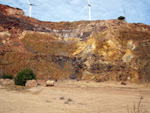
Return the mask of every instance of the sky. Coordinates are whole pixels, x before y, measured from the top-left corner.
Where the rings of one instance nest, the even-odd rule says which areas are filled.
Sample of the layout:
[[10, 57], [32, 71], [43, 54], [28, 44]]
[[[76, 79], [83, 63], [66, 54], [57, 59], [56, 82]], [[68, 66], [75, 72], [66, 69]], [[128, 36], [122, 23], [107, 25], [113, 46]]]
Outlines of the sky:
[[[103, 20], [116, 19], [120, 16], [124, 16], [124, 10], [126, 13], [125, 12], [126, 21], [129, 23], [142, 23], [150, 25], [150, 0], [90, 0], [90, 3], [98, 6], [92, 6], [91, 9], [91, 14], [92, 20]], [[33, 6], [32, 9], [32, 17], [42, 21], [51, 21], [55, 22], [64, 21], [68, 21], [73, 22], [71, 21], [88, 20], [89, 18], [89, 10], [88, 8], [81, 12], [81, 11], [84, 7], [88, 5], [88, 0], [28, 0], [33, 4], [41, 4], [38, 6]], [[25, 0], [0, 0], [0, 4], [8, 5], [11, 6], [23, 9], [23, 10], [28, 17], [29, 3]]]

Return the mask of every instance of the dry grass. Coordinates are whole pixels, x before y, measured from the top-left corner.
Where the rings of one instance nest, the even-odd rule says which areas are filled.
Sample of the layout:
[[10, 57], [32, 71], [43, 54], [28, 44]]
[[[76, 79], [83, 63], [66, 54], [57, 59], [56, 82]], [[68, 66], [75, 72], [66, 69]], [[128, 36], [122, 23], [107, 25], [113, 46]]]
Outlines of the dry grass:
[[133, 107], [129, 108], [131, 107], [127, 106], [128, 113], [148, 113], [145, 107], [142, 103], [143, 98], [142, 95], [138, 103], [136, 103], [138, 104], [134, 103]]

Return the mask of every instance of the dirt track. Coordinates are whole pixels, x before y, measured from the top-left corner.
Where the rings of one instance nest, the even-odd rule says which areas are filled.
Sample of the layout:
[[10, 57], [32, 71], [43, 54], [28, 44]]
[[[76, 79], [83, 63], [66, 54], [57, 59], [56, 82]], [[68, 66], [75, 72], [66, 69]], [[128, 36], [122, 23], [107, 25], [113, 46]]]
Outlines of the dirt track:
[[91, 82], [87, 82], [63, 81], [65, 82], [60, 82], [56, 83], [55, 87], [45, 87], [41, 86], [22, 91], [19, 92], [15, 91], [8, 91], [7, 89], [3, 89], [0, 85], [0, 113], [128, 113], [127, 105], [128, 107], [129, 105], [129, 110], [133, 109], [133, 107], [134, 103], [138, 103], [141, 97], [143, 98], [141, 103], [143, 111], [147, 110], [147, 113], [150, 113], [150, 85], [148, 84], [140, 85], [128, 83], [126, 86], [120, 85], [120, 83], [114, 82], [97, 83]]

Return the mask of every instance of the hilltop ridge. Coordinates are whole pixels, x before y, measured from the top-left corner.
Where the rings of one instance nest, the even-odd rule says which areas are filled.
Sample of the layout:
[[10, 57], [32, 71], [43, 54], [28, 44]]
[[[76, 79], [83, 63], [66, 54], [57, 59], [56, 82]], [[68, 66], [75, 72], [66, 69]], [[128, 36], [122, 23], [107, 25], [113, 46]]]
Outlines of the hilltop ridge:
[[38, 78], [43, 79], [51, 78], [56, 79], [65, 79], [92, 80], [100, 82], [110, 80], [137, 82], [142, 81], [150, 81], [150, 26], [144, 24], [128, 23], [123, 20], [107, 20], [87, 21], [65, 22], [45, 22], [26, 16], [24, 12], [20, 9], [11, 7], [10, 6], [0, 5], [0, 60], [1, 70], [5, 73], [9, 73], [16, 74], [21, 69], [28, 67], [32, 68], [37, 75]]

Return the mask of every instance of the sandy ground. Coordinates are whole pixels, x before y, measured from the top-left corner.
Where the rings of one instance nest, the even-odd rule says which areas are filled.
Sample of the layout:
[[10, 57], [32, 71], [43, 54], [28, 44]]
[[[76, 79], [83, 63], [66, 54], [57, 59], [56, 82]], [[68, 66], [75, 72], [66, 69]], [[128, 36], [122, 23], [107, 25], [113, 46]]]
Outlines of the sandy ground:
[[135, 102], [136, 107], [141, 97], [143, 98], [141, 102], [141, 108], [144, 112], [142, 113], [150, 113], [150, 84], [143, 84], [141, 85], [128, 83], [128, 84], [124, 86], [122, 84], [121, 86], [119, 82], [111, 82], [99, 83], [83, 81], [65, 81], [61, 82], [57, 82], [54, 87], [48, 87], [40, 86], [26, 90], [22, 91], [10, 91], [7, 89], [3, 89], [1, 85], [0, 88], [0, 113], [131, 113], [131, 108], [132, 110]]

